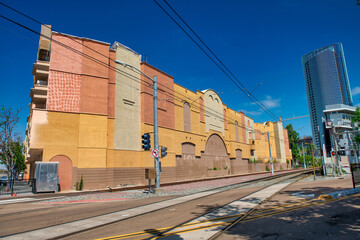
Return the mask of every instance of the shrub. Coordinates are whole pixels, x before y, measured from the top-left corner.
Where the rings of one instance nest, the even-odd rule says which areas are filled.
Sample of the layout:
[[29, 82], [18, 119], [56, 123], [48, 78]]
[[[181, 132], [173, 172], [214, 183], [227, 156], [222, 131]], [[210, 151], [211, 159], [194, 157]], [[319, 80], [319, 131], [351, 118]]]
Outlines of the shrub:
[[83, 175], [81, 175], [81, 177], [80, 182], [76, 182], [76, 189], [77, 191], [81, 191], [83, 188]]

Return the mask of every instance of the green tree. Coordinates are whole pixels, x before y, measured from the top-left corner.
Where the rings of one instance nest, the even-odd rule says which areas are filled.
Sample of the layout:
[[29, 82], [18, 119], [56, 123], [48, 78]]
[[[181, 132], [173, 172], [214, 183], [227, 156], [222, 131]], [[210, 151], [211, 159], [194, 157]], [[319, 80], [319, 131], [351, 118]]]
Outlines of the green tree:
[[[355, 112], [355, 116], [353, 117], [352, 118], [352, 122], [358, 124], [356, 125], [360, 125], [359, 122], [360, 124], [360, 108], [358, 107], [357, 107]], [[358, 134], [356, 134], [354, 138], [354, 141], [359, 144], [360, 142], [360, 135]], [[357, 128], [358, 130], [358, 127]]]
[[24, 152], [24, 147], [22, 143], [18, 140], [17, 141], [13, 143], [13, 149], [15, 157], [15, 172], [18, 173], [19, 173], [25, 170], [26, 168]]
[[[10, 143], [10, 148], [13, 154], [14, 158], [13, 173], [16, 174], [17, 174], [26, 169], [25, 159], [24, 154], [24, 147], [19, 139], [16, 140]], [[1, 163], [6, 165], [6, 157], [4, 153], [1, 153], [0, 156]]]
[[317, 150], [316, 149], [316, 146], [313, 144], [308, 144], [307, 143], [306, 148], [305, 150], [308, 155], [312, 155], [313, 151]]
[[300, 158], [299, 147], [298, 149], [299, 137], [299, 133], [296, 132], [293, 128], [292, 124], [290, 124], [286, 126], [287, 132], [288, 130], [288, 135], [290, 148], [292, 152], [292, 156], [294, 160]]
[[22, 153], [22, 147], [19, 139], [16, 132], [16, 127], [19, 120], [19, 116], [20, 110], [14, 111], [10, 108], [1, 107], [0, 110], [0, 157], [1, 163], [6, 165], [8, 172], [7, 172], [9, 180], [13, 180], [16, 173], [16, 162], [18, 161], [19, 170], [23, 168], [22, 163], [24, 160]]

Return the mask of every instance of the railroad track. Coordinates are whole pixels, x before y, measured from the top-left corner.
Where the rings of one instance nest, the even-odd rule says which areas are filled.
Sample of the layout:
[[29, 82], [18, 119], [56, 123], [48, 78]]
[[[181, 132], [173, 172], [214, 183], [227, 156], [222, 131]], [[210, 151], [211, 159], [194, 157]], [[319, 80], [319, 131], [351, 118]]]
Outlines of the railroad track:
[[[191, 200], [204, 198], [208, 196], [220, 193], [228, 190], [256, 185], [261, 182], [262, 189], [277, 183], [295, 178], [303, 174], [308, 174], [312, 171], [303, 171], [301, 172], [291, 172], [279, 175], [271, 176], [259, 179], [256, 179], [245, 182], [232, 184], [228, 186], [224, 186], [197, 193], [190, 194], [185, 196], [173, 198], [169, 200], [166, 200], [136, 208], [138, 212], [134, 213], [134, 209], [131, 208], [115, 212], [106, 214], [66, 223], [47, 227], [18, 234], [9, 235], [3, 237], [11, 239], [26, 239], [27, 236], [32, 236], [32, 238], [41, 239], [58, 239], [102, 227], [131, 218], [145, 215], [151, 212], [186, 202]], [[158, 237], [167, 233], [168, 229], [164, 229], [159, 232]], [[41, 235], [44, 231], [48, 233], [45, 238]], [[76, 225], [77, 227], [70, 230], [72, 225]], [[132, 212], [130, 214], [125, 212]], [[155, 236], [151, 234], [153, 238]]]

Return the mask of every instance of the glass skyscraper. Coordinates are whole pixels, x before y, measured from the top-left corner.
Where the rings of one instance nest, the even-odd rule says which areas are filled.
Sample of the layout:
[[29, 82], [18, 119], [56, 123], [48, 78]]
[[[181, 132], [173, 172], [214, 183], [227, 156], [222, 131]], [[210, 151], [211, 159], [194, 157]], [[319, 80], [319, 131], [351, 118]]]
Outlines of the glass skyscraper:
[[342, 104], [353, 106], [353, 102], [351, 94], [350, 87], [345, 60], [344, 55], [343, 48], [341, 43], [336, 43], [321, 48], [309, 53], [302, 57], [302, 62], [309, 109], [312, 130], [313, 140], [319, 150], [324, 148], [325, 146], [327, 154], [330, 150], [331, 146], [329, 134], [325, 128], [324, 115], [325, 105]]

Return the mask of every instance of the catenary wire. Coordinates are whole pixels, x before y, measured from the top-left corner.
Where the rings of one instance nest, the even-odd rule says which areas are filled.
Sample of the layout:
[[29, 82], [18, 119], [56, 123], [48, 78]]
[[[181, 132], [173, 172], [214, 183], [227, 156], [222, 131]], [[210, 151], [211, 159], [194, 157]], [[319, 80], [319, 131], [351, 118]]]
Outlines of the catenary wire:
[[[9, 21], [34, 33], [47, 38], [63, 47], [68, 49], [97, 63], [102, 65], [117, 72], [121, 72], [126, 74], [127, 76], [125, 77], [130, 77], [133, 79], [131, 80], [139, 79], [140, 81], [136, 81], [139, 83], [144, 85], [141, 81], [141, 80], [142, 79], [137, 77], [123, 71], [122, 71], [115, 67], [110, 66], [107, 64], [97, 59], [87, 55], [87, 54], [82, 53], [82, 52], [72, 48], [71, 47], [56, 40], [50, 38], [38, 32], [23, 25], [5, 17], [1, 15], [0, 16], [3, 18]], [[243, 125], [239, 125], [239, 122], [237, 126], [246, 130], [253, 129], [253, 131], [258, 131], [253, 128], [248, 126], [248, 129], [245, 128], [247, 127]], [[204, 113], [206, 113], [213, 116], [221, 118], [224, 117], [221, 115], [214, 115], [213, 113], [209, 112], [204, 109]], [[169, 96], [168, 94], [164, 94], [170, 97], [178, 98], [177, 100], [182, 102], [184, 99], [178, 97], [174, 95], [175, 94]], [[233, 120], [233, 119], [226, 117], [226, 119], [230, 125], [235, 123], [228, 121], [228, 119]], [[201, 112], [201, 108], [196, 105], [191, 104], [196, 108], [198, 108]], [[261, 135], [267, 134], [259, 131]], [[219, 113], [217, 111], [213, 110], [215, 113]], [[149, 85], [145, 84], [146, 88], [147, 87]], [[271, 136], [272, 138], [277, 138], [272, 136]], [[283, 141], [282, 139], [276, 139]], [[208, 109], [212, 110], [213, 109], [207, 108]]]
[[[244, 85], [228, 68], [217, 56], [207, 45], [195, 32], [187, 23], [178, 13], [166, 0], [163, 0], [167, 5], [176, 15], [187, 27], [200, 41], [208, 50], [218, 61], [230, 74], [243, 88], [248, 94], [249, 95], [250, 95], [274, 116], [277, 118], [277, 116], [271, 112], [271, 110], [266, 107], [262, 102], [257, 99], [255, 95], [254, 95], [246, 89]], [[155, 0], [153, 1], [157, 2]]]
[[[31, 17], [9, 6], [1, 2], [0, 3], [0, 4], [21, 15], [49, 29], [51, 29], [50, 27]], [[54, 29], [52, 30], [55, 31], [63, 36], [64, 36], [71, 40], [96, 53], [107, 58], [111, 61], [111, 59], [107, 56], [98, 51], [91, 48], [80, 42], [76, 41], [72, 38], [67, 35], [57, 31], [58, 30]], [[246, 96], [246, 94], [242, 88], [239, 89], [242, 91]], [[177, 92], [177, 93], [182, 95], [182, 96], [186, 97], [186, 96], [182, 94]], [[259, 103], [265, 107], [261, 102], [257, 100]], [[163, 87], [167, 88], [167, 86], [163, 85]], [[163, 84], [159, 83], [157, 84], [161, 85]], [[199, 37], [198, 38], [202, 41]], [[273, 119], [276, 119], [276, 115], [275, 118]], [[235, 81], [234, 84], [236, 84]], [[200, 45], [199, 47], [201, 48]], [[224, 73], [226, 74], [225, 71]], [[220, 67], [219, 65], [218, 67]], [[171, 90], [170, 88], [169, 90]], [[254, 103], [256, 103], [255, 101]]]
[[[190, 27], [180, 16], [170, 5], [169, 3], [164, 0], [166, 3], [175, 13], [186, 25], [196, 36], [206, 47], [218, 60], [232, 75], [234, 77], [235, 77], [222, 62], [207, 46], [200, 38]], [[15, 9], [1, 2], [0, 3], [0, 4], [14, 11], [19, 14], [28, 18], [35, 22], [44, 26], [50, 29], [48, 26], [43, 24], [39, 21]], [[84, 44], [80, 43], [67, 35], [57, 32], [63, 36], [65, 36], [75, 42], [109, 59], [109, 61], [111, 61], [110, 57], [107, 56], [89, 47]], [[186, 96], [171, 89], [164, 85], [162, 86], [165, 87], [170, 90], [183, 96], [186, 97]], [[240, 88], [240, 91], [241, 89], [244, 93], [243, 89]], [[258, 102], [262, 104], [259, 100]], [[186, 33], [184, 30], [184, 29], [182, 30]], [[244, 88], [246, 90], [244, 86], [242, 85]], [[213, 111], [217, 113], [217, 112], [213, 110]], [[123, 73], [127, 74], [126, 72]], [[54, 29], [53, 29], [54, 31], [56, 30]], [[158, 84], [161, 85], [163, 84]], [[220, 117], [222, 116], [217, 116]]]
[[[174, 23], [192, 40], [205, 54], [228, 78], [243, 92], [246, 96], [256, 104], [265, 112], [269, 115], [276, 120], [278, 119], [276, 115], [273, 113], [256, 98], [255, 97], [252, 93], [247, 94], [245, 90], [243, 89], [246, 89], [242, 83], [235, 77], [236, 81], [214, 60], [200, 45], [200, 44], [196, 42], [196, 40], [192, 37], [190, 35], [170, 14], [155, 0], [154, 1], [162, 10], [169, 18], [171, 18]], [[223, 63], [219, 60], [221, 64], [225, 66], [225, 67], [231, 75], [233, 75]], [[214, 52], [210, 50], [211, 53], [217, 58], [213, 53]], [[239, 84], [241, 85], [239, 87], [238, 83]]]

